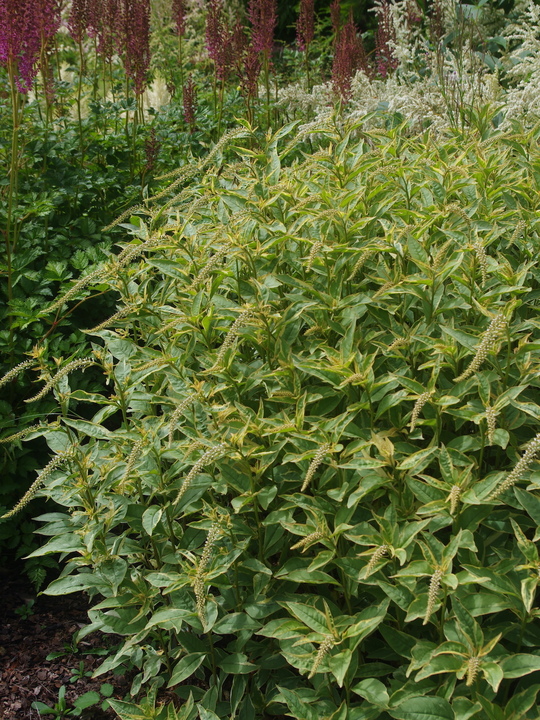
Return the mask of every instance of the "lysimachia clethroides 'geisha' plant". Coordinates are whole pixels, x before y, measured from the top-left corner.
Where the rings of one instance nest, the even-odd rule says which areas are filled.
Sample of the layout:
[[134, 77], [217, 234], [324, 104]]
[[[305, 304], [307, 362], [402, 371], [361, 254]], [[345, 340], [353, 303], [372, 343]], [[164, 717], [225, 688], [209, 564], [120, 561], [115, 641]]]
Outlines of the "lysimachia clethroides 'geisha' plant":
[[[455, 138], [416, 138], [400, 125], [371, 132], [361, 120], [349, 127], [327, 118], [322, 124], [300, 128], [293, 124], [268, 137], [262, 147], [247, 124], [225, 137], [205, 160], [180, 169], [168, 189], [122, 223], [132, 240], [51, 305], [70, 306], [95, 287], [117, 298], [117, 311], [89, 331], [93, 354], [50, 361], [37, 352], [15, 372], [37, 371], [36, 397], [54, 392], [60, 408], [25, 437], [45, 436], [53, 456], [22, 502], [41, 492], [58, 504], [40, 518], [47, 542], [34, 554], [63, 553], [63, 571], [46, 592], [52, 596], [83, 590], [91, 596], [90, 623], [78, 636], [98, 631], [119, 636], [118, 646], [97, 672], [134, 670], [133, 694], [147, 686], [178, 691], [184, 718], [269, 718], [373, 720], [534, 718], [540, 668], [537, 541], [540, 536], [539, 422], [538, 229], [539, 195], [533, 170], [540, 161], [538, 133], [472, 135], [465, 149]], [[76, 389], [81, 372], [104, 376], [94, 391]], [[480, 238], [487, 262], [482, 270], [470, 237]], [[237, 160], [221, 164], [226, 145]], [[129, 704], [114, 704], [122, 718]]]

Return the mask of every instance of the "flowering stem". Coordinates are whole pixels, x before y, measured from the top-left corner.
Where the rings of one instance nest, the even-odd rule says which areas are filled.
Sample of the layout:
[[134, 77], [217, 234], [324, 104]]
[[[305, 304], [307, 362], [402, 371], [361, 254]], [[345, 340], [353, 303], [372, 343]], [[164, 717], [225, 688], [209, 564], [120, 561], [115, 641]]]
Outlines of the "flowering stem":
[[182, 36], [179, 34], [178, 38], [179, 42], [179, 58], [180, 80], [180, 84], [183, 89], [184, 86], [184, 78], [183, 59], [183, 55]]
[[264, 59], [264, 70], [266, 90], [267, 121], [267, 127], [270, 128], [271, 124], [271, 117], [270, 94], [269, 71], [269, 57], [265, 52]]
[[[12, 262], [13, 252], [16, 246], [17, 232], [16, 224], [13, 219], [13, 213], [17, 203], [19, 160], [19, 129], [22, 116], [22, 103], [19, 111], [19, 95], [16, 84], [14, 63], [11, 59], [8, 63], [8, 70], [12, 111], [12, 136], [9, 175], [7, 218], [5, 237], [7, 276], [7, 292], [8, 308], [10, 309], [13, 298], [13, 271]], [[13, 348], [13, 324], [10, 322], [8, 347]]]
[[220, 84], [219, 95], [219, 105], [218, 116], [217, 137], [219, 138], [221, 135], [221, 127], [223, 110], [224, 88], [224, 79], [222, 79]]
[[78, 79], [77, 100], [77, 108], [79, 131], [79, 135], [81, 158], [81, 167], [84, 162], [84, 145], [83, 138], [82, 115], [81, 103], [82, 93], [82, 81], [84, 62], [84, 57], [82, 45], [82, 41], [80, 39], [78, 43], [79, 48], [80, 68]]

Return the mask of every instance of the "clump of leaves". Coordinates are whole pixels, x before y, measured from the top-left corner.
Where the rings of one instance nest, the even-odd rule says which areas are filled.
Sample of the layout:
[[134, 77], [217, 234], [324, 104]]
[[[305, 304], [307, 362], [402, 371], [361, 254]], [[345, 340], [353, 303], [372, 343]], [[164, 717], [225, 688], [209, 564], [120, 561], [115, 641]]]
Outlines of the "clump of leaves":
[[[71, 391], [67, 372], [53, 389], [61, 403], [59, 426], [38, 428], [59, 460], [44, 479], [42, 492], [67, 510], [43, 515], [41, 532], [52, 539], [32, 555], [67, 554], [62, 575], [45, 591], [52, 596], [85, 590], [98, 600], [80, 637], [94, 631], [119, 634], [123, 641], [98, 672], [135, 666], [134, 695], [144, 686], [173, 688], [187, 701], [181, 718], [247, 718], [286, 714], [300, 720], [332, 716], [333, 720], [534, 718], [540, 663], [540, 636], [535, 598], [539, 575], [540, 475], [534, 471], [539, 428], [538, 221], [538, 132], [438, 138], [408, 136], [403, 127], [366, 133], [361, 122], [344, 128], [328, 121], [312, 129], [313, 150], [304, 153], [306, 133], [288, 125], [259, 146], [248, 125], [234, 137], [238, 162], [220, 166], [220, 147], [202, 164], [181, 173], [145, 214], [125, 224], [134, 239], [99, 278], [119, 296], [118, 313], [94, 330], [93, 362], [103, 369], [107, 392]], [[73, 402], [95, 405], [91, 421], [69, 409]], [[117, 712], [137, 717], [126, 703]]]

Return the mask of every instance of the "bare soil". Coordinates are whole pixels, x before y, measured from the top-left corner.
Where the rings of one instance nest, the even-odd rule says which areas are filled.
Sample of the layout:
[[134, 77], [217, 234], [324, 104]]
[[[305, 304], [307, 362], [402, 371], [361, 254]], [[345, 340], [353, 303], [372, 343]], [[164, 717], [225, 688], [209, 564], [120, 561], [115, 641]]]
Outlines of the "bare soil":
[[[88, 605], [85, 596], [79, 593], [61, 597], [37, 596], [26, 579], [12, 571], [0, 573], [0, 715], [1, 720], [39, 720], [40, 714], [30, 706], [38, 700], [54, 708], [60, 687], [65, 685], [67, 706], [72, 708], [74, 699], [89, 691], [99, 692], [102, 683], [110, 683], [114, 688], [113, 697], [122, 699], [129, 690], [131, 678], [109, 674], [93, 679], [87, 676], [74, 678], [73, 670], [91, 673], [105, 659], [97, 653], [116, 639], [96, 633], [86, 637], [75, 647], [72, 640], [75, 632], [88, 623], [87, 611]], [[84, 712], [81, 717], [96, 720], [111, 720], [118, 717], [111, 709], [103, 710], [97, 705]], [[62, 653], [59, 657], [47, 660], [50, 653]]]

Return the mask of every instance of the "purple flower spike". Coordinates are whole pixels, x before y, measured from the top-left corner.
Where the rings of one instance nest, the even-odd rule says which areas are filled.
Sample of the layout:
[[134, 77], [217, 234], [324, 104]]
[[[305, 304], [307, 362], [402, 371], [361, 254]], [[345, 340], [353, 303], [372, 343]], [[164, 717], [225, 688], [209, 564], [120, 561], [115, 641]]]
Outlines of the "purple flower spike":
[[300, 10], [297, 25], [297, 42], [298, 46], [301, 51], [306, 51], [313, 40], [314, 36], [314, 0], [301, 0], [300, 5]]
[[124, 60], [126, 73], [134, 82], [136, 95], [141, 96], [147, 84], [150, 61], [150, 0], [123, 0], [123, 24], [124, 30], [123, 34], [125, 55]]
[[250, 0], [248, 8], [248, 16], [252, 26], [252, 42], [255, 50], [270, 58], [272, 52], [274, 39], [274, 34], [277, 23], [277, 17], [276, 0]]
[[361, 37], [357, 35], [357, 31], [351, 10], [348, 20], [340, 30], [336, 39], [332, 73], [332, 79], [335, 92], [345, 101], [350, 100], [352, 78], [357, 70], [361, 69], [366, 75], [370, 76], [371, 72]]
[[31, 89], [37, 70], [37, 65], [40, 55], [41, 49], [58, 29], [60, 17], [58, 4], [56, 0], [0, 0], [0, 64], [10, 67], [14, 71], [15, 81], [20, 92], [26, 93]]
[[172, 13], [175, 24], [177, 35], [181, 37], [185, 35], [186, 29], [186, 0], [172, 0]]
[[375, 50], [377, 69], [378, 73], [382, 79], [387, 77], [389, 73], [396, 69], [398, 65], [398, 61], [395, 55], [394, 48], [396, 37], [389, 0], [383, 0], [377, 11], [378, 25], [376, 39], [376, 52]]

